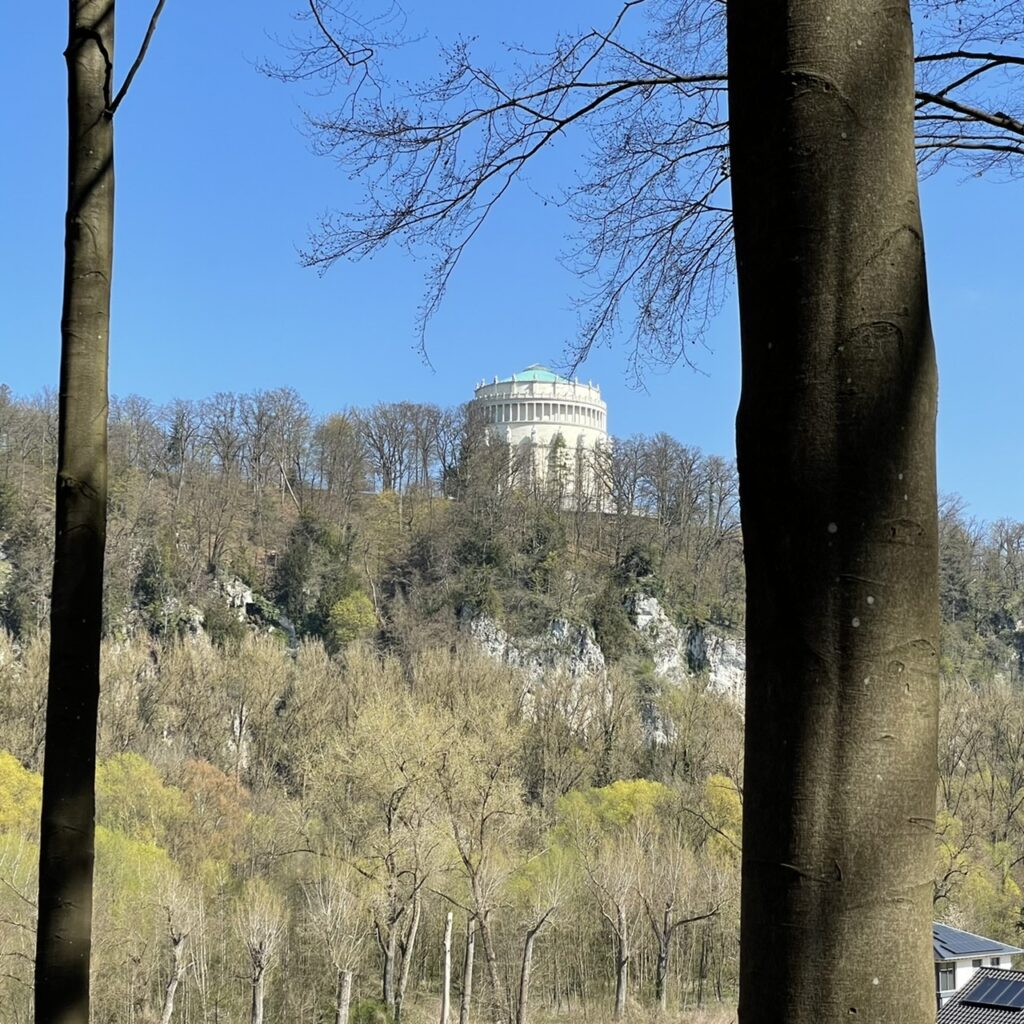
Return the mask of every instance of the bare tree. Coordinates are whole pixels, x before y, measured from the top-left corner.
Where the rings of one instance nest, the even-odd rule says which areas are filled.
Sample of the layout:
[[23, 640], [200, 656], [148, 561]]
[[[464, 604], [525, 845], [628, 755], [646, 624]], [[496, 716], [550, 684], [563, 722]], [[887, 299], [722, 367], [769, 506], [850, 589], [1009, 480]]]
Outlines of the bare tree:
[[[677, 827], [652, 834], [645, 850], [637, 889], [656, 942], [657, 956], [655, 971], [655, 999], [661, 1012], [667, 1013], [667, 983], [673, 938], [680, 928], [715, 916], [724, 897], [723, 892], [702, 892], [698, 882], [698, 867], [693, 853], [688, 847], [683, 830]], [[699, 900], [705, 902], [705, 909], [697, 910], [694, 904]]]
[[312, 927], [335, 974], [335, 1024], [347, 1024], [351, 999], [354, 972], [361, 959], [361, 953], [367, 934], [366, 914], [348, 879], [338, 872], [330, 873], [322, 871], [317, 879], [304, 887], [307, 912]]
[[286, 922], [286, 909], [284, 903], [262, 878], [254, 878], [247, 884], [236, 912], [236, 928], [246, 950], [251, 991], [250, 1024], [263, 1024], [266, 977], [278, 953]]
[[167, 933], [171, 954], [171, 966], [164, 993], [160, 1016], [160, 1024], [170, 1024], [174, 1014], [175, 1003], [179, 988], [193, 962], [188, 954], [196, 933], [203, 925], [203, 907], [201, 894], [179, 878], [173, 877], [165, 880], [162, 896], [162, 905], [166, 917]]
[[[562, 37], [544, 54], [511, 46], [508, 72], [461, 40], [442, 49], [438, 75], [400, 90], [390, 86], [387, 45], [401, 40], [400, 26], [337, 0], [308, 0], [310, 35], [294, 42], [291, 63], [265, 69], [288, 82], [326, 76], [339, 95], [334, 111], [311, 114], [309, 125], [316, 147], [367, 183], [365, 205], [325, 217], [303, 257], [310, 266], [328, 266], [340, 259], [371, 254], [391, 241], [434, 253], [420, 328], [437, 308], [457, 263], [493, 209], [545, 152], [552, 141], [574, 131], [590, 143], [592, 159], [554, 199], [569, 207], [579, 234], [567, 262], [585, 280], [579, 336], [570, 349], [569, 361], [580, 362], [597, 340], [619, 334], [621, 310], [631, 307], [630, 366], [635, 377], [651, 364], [672, 363], [688, 354], [721, 301], [733, 267], [725, 86], [725, 5], [717, 0], [627, 0], [601, 26]], [[1024, 140], [1019, 88], [1023, 66], [1019, 10], [1002, 0], [916, 0], [920, 78], [915, 108], [921, 157], [939, 161], [954, 157], [1017, 168]]]
[[373, 469], [380, 482], [381, 490], [401, 491], [410, 467], [410, 457], [413, 440], [409, 403], [379, 403], [359, 415], [360, 430], [369, 455]]

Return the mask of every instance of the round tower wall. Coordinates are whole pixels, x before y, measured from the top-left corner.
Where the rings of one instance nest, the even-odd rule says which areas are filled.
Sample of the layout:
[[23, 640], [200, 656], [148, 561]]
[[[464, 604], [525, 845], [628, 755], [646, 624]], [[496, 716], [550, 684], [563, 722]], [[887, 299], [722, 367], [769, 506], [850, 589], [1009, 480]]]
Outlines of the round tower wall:
[[546, 448], [560, 435], [568, 448], [582, 447], [592, 449], [602, 445], [607, 441], [607, 407], [596, 386], [569, 381], [504, 380], [481, 385], [476, 389], [475, 400], [489, 439], [506, 441], [516, 446], [523, 442], [530, 442]]

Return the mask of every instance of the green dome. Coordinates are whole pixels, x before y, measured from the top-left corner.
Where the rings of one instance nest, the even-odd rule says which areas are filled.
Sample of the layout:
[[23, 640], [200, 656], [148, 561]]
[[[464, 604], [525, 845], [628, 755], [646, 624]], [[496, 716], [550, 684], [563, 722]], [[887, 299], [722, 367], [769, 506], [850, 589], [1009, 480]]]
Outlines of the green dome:
[[539, 364], [532, 364], [520, 373], [513, 374], [510, 380], [514, 382], [537, 382], [560, 383], [570, 383], [570, 381], [544, 366]]

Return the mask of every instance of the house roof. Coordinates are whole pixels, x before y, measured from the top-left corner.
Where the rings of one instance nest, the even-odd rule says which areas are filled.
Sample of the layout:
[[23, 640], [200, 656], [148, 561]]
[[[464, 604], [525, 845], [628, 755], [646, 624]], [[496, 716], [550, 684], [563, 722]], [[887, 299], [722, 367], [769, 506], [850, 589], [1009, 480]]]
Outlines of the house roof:
[[971, 979], [938, 1011], [937, 1024], [1024, 1024], [1024, 971], [988, 967], [977, 970]]
[[998, 955], [1017, 955], [1024, 951], [1020, 948], [936, 922], [933, 926], [933, 938], [934, 960], [945, 961], [975, 957]]

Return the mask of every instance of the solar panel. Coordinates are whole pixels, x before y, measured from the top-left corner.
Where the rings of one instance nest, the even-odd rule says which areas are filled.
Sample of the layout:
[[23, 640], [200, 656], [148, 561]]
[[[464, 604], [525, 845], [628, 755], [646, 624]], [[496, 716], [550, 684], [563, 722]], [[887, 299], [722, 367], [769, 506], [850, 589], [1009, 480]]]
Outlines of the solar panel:
[[1024, 1009], [1024, 981], [989, 978], [979, 983], [972, 991], [961, 998], [962, 1003], [979, 1006], [1004, 1008], [1017, 1010]]

